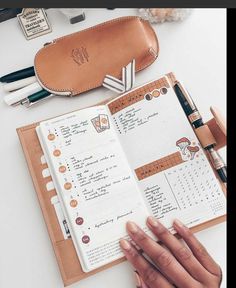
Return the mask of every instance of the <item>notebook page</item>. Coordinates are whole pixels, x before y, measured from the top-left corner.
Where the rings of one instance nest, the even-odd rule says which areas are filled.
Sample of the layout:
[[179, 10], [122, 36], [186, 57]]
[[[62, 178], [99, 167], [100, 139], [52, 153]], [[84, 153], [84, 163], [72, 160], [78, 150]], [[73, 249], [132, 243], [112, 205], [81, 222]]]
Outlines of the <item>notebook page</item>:
[[145, 229], [145, 220], [148, 214], [137, 184], [120, 145], [111, 123], [105, 106], [98, 106], [85, 109], [49, 120], [40, 123], [38, 133], [56, 188], [71, 234], [77, 252], [81, 261], [82, 268], [86, 272], [106, 264], [123, 256], [119, 244], [120, 238], [127, 237], [125, 223], [129, 220], [135, 220]]
[[170, 85], [166, 76], [158, 80], [153, 81], [121, 96], [108, 104], [116, 130], [131, 167], [136, 174], [136, 178], [150, 213], [161, 220], [165, 225], [171, 229], [173, 219], [178, 218], [184, 222], [189, 227], [196, 225], [225, 214], [225, 197], [199, 142], [190, 125], [174, 91]]

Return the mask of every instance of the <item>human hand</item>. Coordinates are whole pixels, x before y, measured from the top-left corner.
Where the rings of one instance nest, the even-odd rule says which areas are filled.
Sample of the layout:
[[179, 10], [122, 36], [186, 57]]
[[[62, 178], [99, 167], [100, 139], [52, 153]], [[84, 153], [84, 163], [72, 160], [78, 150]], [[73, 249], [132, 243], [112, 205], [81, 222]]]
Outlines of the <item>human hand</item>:
[[[132, 240], [131, 242], [123, 239], [120, 242], [121, 247], [128, 261], [132, 264], [136, 271], [137, 287], [144, 288], [167, 288], [171, 287], [186, 288], [216, 288], [220, 287], [222, 276], [221, 268], [208, 253], [204, 246], [200, 243], [191, 231], [178, 220], [174, 220], [173, 227], [183, 239], [187, 245], [183, 244], [162, 225], [159, 221], [152, 217], [148, 217], [147, 222], [148, 227], [166, 248], [157, 243], [151, 238], [139, 227], [133, 222], [127, 222], [127, 231]], [[143, 252], [151, 259], [155, 266], [148, 261], [141, 253]]]

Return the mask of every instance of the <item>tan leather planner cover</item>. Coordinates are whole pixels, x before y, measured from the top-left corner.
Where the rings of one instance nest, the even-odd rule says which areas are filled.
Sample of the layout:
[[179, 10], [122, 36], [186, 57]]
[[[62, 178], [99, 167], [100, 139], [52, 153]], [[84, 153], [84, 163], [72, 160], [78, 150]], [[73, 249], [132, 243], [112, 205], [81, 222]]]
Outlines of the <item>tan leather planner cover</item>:
[[[40, 123], [36, 123], [16, 129], [26, 158], [28, 166], [34, 185], [45, 221], [60, 270], [64, 285], [66, 286], [119, 263], [125, 261], [125, 257], [88, 273], [83, 272], [77, 255], [71, 239], [65, 239], [62, 232], [54, 207], [51, 202], [51, 199], [56, 193], [55, 189], [50, 191], [49, 192], [46, 188], [47, 183], [52, 180], [50, 176], [44, 178], [41, 171], [47, 167], [46, 163], [42, 164], [40, 159], [43, 154], [43, 152], [38, 139], [35, 128]], [[191, 229], [195, 232], [206, 228], [224, 221], [227, 216], [222, 216], [192, 228]], [[215, 121], [213, 125], [209, 125], [211, 132], [217, 134], [215, 139], [219, 139], [221, 143], [217, 143], [221, 148], [225, 143], [225, 139], [219, 129], [221, 130]], [[174, 74], [169, 72], [168, 76], [172, 83], [175, 79]], [[225, 192], [225, 187], [222, 183], [222, 190]], [[208, 122], [212, 124], [212, 120]]]

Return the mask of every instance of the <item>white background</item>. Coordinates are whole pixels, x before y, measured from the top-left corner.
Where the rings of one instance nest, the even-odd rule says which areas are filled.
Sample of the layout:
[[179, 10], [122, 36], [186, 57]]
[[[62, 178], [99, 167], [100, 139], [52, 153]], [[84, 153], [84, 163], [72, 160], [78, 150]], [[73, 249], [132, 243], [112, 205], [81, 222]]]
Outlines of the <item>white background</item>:
[[[19, 287], [26, 288], [58, 288], [63, 286], [56, 260], [33, 186], [16, 132], [16, 128], [25, 125], [90, 105], [102, 100], [106, 99], [114, 93], [104, 88], [95, 89], [78, 97], [71, 98], [55, 97], [28, 109], [22, 106], [10, 107], [3, 102], [4, 94], [0, 86], [0, 131], [1, 135], [0, 146], [1, 197], [0, 202], [0, 287], [7, 288]], [[211, 105], [216, 106], [221, 109], [222, 113], [226, 115], [226, 9], [194, 9], [189, 18], [179, 23], [154, 24], [160, 45], [160, 55], [156, 62], [136, 76], [136, 85], [142, 84], [171, 71], [182, 81], [191, 93], [204, 119], [208, 120], [211, 116], [209, 109]], [[32, 65], [35, 53], [44, 43], [63, 35], [86, 28], [109, 19], [127, 15], [133, 15], [137, 14], [137, 9], [117, 9], [113, 10], [99, 9], [85, 9], [86, 21], [71, 25], [65, 17], [55, 9], [48, 9], [47, 13], [52, 26], [53, 32], [35, 39], [27, 41], [24, 37], [16, 18], [0, 23], [0, 76]], [[129, 288], [135, 286], [133, 281], [132, 270], [128, 263], [124, 263], [70, 286], [80, 288]], [[196, 234], [222, 268], [225, 276], [226, 240], [226, 225], [223, 223]], [[226, 287], [224, 277], [222, 287]], [[225, 151], [223, 150], [223, 156], [225, 159]]]

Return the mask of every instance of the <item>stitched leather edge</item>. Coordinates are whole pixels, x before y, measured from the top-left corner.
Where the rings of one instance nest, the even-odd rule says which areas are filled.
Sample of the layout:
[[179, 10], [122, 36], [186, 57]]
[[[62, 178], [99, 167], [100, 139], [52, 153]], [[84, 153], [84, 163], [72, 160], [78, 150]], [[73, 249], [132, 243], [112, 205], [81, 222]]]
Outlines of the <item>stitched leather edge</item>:
[[[146, 23], [148, 24], [156, 41], [157, 47], [157, 52], [151, 45], [148, 49], [152, 48], [155, 50], [157, 56], [155, 58], [149, 51], [149, 49], [145, 55], [143, 56], [151, 55], [152, 59], [145, 64], [146, 65], [136, 67], [135, 72], [138, 72], [144, 69], [149, 66], [155, 61], [159, 54], [159, 44], [156, 33], [150, 23], [146, 20], [145, 20], [138, 16], [124, 16], [126, 17], [121, 17], [110, 20], [85, 29], [81, 31], [75, 32], [68, 35], [63, 36], [56, 39], [50, 44], [48, 45], [54, 45], [64, 39], [73, 37], [74, 35], [84, 33], [89, 30], [94, 30], [98, 28], [103, 28], [105, 25], [114, 23], [115, 22], [125, 22], [130, 20], [137, 19], [141, 22]], [[35, 64], [36, 60], [36, 59], [43, 50], [47, 48], [47, 45], [46, 47], [42, 47], [36, 54], [34, 60], [34, 66], [36, 74], [36, 76], [39, 82], [43, 87], [45, 89], [54, 94], [59, 95], [61, 94], [56, 94], [62, 92], [64, 94], [61, 96], [76, 96], [82, 93], [90, 90], [96, 88], [101, 87], [101, 83], [99, 82], [92, 84], [91, 84], [86, 88], [77, 90], [73, 90], [73, 88], [58, 89], [56, 88], [49, 88], [45, 82], [46, 81], [42, 81], [41, 77], [39, 76], [37, 67], [39, 67]], [[70, 95], [65, 95], [65, 92], [70, 93]]]

